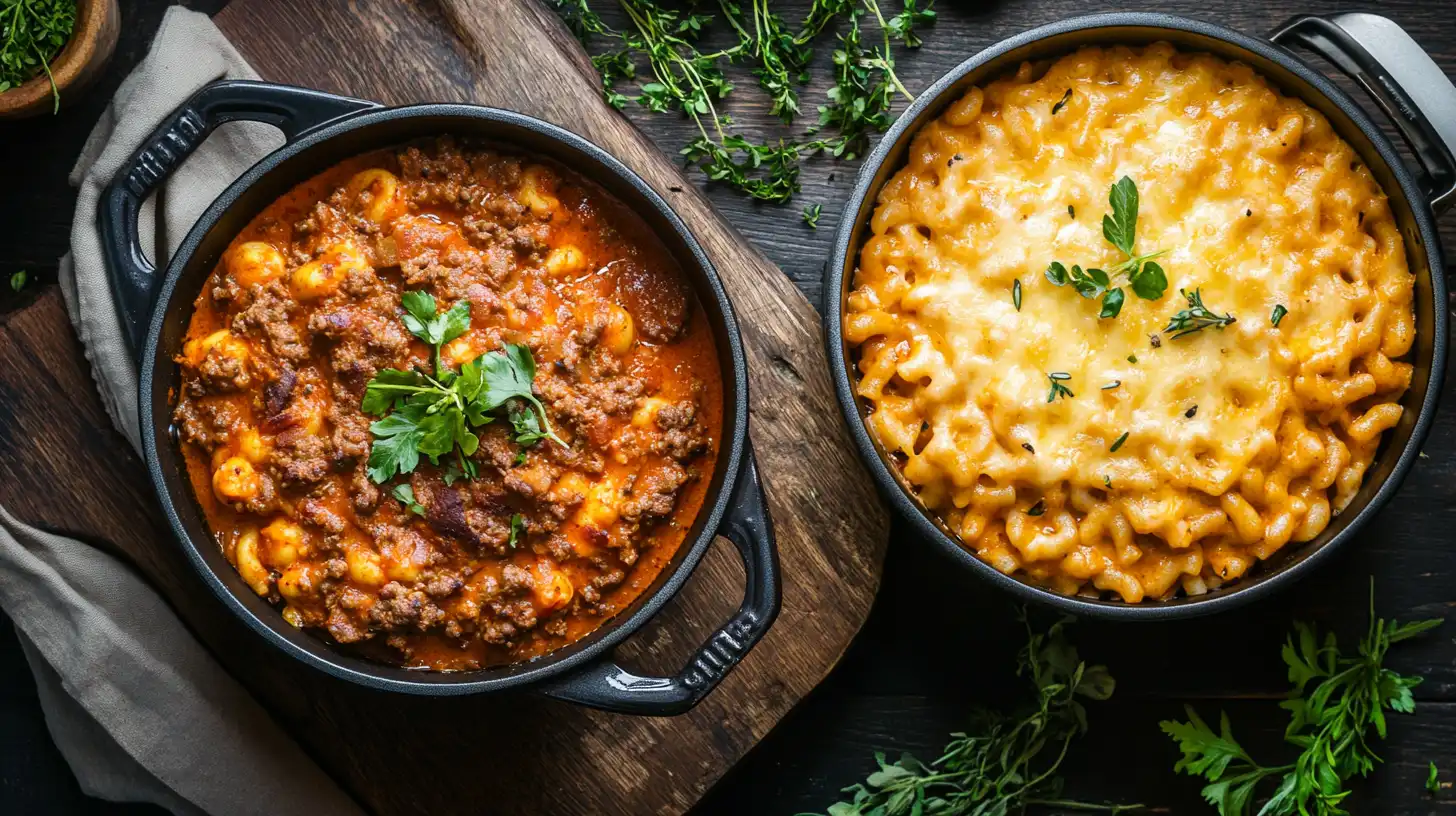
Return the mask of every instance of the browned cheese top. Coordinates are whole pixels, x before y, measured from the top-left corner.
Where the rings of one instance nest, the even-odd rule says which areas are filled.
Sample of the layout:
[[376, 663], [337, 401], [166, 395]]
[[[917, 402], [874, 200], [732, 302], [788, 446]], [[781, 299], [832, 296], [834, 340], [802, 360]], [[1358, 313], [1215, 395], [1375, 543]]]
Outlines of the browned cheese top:
[[[195, 493], [222, 551], [253, 590], [280, 607], [286, 621], [389, 663], [443, 670], [473, 669], [541, 656], [589, 633], [648, 588], [682, 542], [704, 499], [721, 436], [723, 399], [719, 365], [708, 321], [671, 255], [640, 219], [592, 183], [551, 162], [445, 138], [352, 158], [301, 184], [264, 210], [236, 237], [198, 296], [180, 362], [183, 371], [174, 418]], [[469, 330], [441, 348], [440, 365], [452, 370], [513, 343], [527, 347], [535, 364], [533, 390], [562, 445], [548, 439], [519, 445], [506, 413], [532, 410], [518, 398], [478, 428], [479, 448], [471, 455], [421, 456], [416, 469], [376, 484], [369, 471], [375, 416], [360, 407], [368, 383], [382, 370], [433, 372], [433, 350], [403, 323], [402, 294], [417, 291], [432, 294], [442, 311], [468, 300]], [[397, 498], [407, 484], [414, 503]]]

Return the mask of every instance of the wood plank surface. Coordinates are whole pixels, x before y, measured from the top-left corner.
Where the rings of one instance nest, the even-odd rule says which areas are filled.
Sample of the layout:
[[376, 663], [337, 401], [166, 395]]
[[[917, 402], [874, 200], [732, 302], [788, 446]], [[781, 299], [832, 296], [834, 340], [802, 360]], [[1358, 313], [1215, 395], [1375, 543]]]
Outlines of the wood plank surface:
[[[1277, 651], [1293, 619], [1313, 620], [1353, 635], [1363, 622], [1368, 581], [1375, 577], [1379, 612], [1405, 618], [1450, 615], [1456, 600], [1456, 377], [1448, 373], [1448, 386], [1423, 458], [1375, 525], [1330, 562], [1286, 592], [1248, 608], [1204, 620], [1143, 626], [1082, 622], [1073, 634], [1085, 657], [1107, 664], [1120, 683], [1114, 700], [1090, 707], [1091, 731], [1073, 749], [1064, 768], [1069, 796], [1147, 803], [1161, 813], [1206, 814], [1196, 781], [1171, 773], [1178, 752], [1156, 726], [1191, 702], [1208, 717], [1225, 707], [1245, 744], [1269, 762], [1287, 761], [1277, 700], [1287, 685]], [[899, 524], [893, 528], [882, 589], [867, 624], [835, 672], [696, 805], [697, 814], [821, 812], [842, 788], [872, 771], [874, 750], [932, 758], [976, 705], [1008, 706], [1025, 695], [1010, 666], [1020, 636], [1004, 597], [984, 589]], [[23, 518], [108, 538], [131, 550], [159, 535], [142, 471], [104, 418], [52, 285], [55, 258], [64, 252], [74, 197], [63, 177], [110, 89], [142, 52], [166, 0], [132, 0], [112, 77], [82, 106], [18, 128], [0, 123], [0, 144], [29, 150], [30, 159], [10, 167], [12, 187], [25, 192], [0, 198], [0, 280], [25, 267], [39, 283], [17, 298], [0, 286], [0, 374], [0, 501]], [[432, 718], [447, 719], [458, 736], [435, 743], [417, 759], [391, 768], [355, 749], [309, 744], [376, 812], [491, 814], [497, 769], [527, 786], [536, 775], [528, 763], [494, 758], [471, 767], [443, 793], [421, 789], [407, 777], [423, 762], [443, 763], [436, 775], [460, 774], [471, 739], [526, 728], [491, 704], [465, 700], [432, 705], [369, 693], [270, 666], [271, 654], [217, 612], [210, 596], [189, 594], [187, 564], [162, 548], [147, 573], [178, 578], [167, 594], [232, 669], [299, 733], [320, 729], [326, 740], [410, 741]], [[1076, 0], [938, 0], [939, 20], [917, 53], [898, 52], [897, 74], [916, 93], [961, 60], [1011, 34], [1073, 15], [1118, 9], [1158, 10], [1217, 22], [1257, 36], [1296, 13], [1365, 10], [1386, 14], [1407, 29], [1449, 75], [1456, 76], [1456, 15], [1450, 0], [1127, 0], [1118, 4]], [[1435, 761], [1444, 780], [1456, 779], [1456, 625], [1456, 620], [1427, 638], [1399, 646], [1391, 660], [1401, 672], [1424, 674], [1415, 715], [1393, 718], [1391, 736], [1376, 748], [1386, 761], [1369, 778], [1357, 781], [1349, 809], [1356, 814], [1443, 814], [1456, 806], [1453, 790], [1431, 797], [1422, 788], [1427, 761]], [[805, 164], [802, 195], [788, 208], [756, 204], [689, 171], [686, 181], [794, 280], [812, 303], [821, 304], [821, 268], [858, 164], [813, 158]], [[13, 642], [0, 642], [0, 813], [156, 814], [83, 800], [46, 737]], [[812, 82], [802, 93], [804, 115], [790, 128], [776, 122], [745, 66], [728, 71], [737, 88], [728, 108], [749, 140], [764, 141], [803, 133], [827, 89], [832, 33], [817, 43]], [[398, 63], [425, 59], [446, 76], [469, 68], [463, 48], [426, 46], [406, 37], [388, 55], [417, 99], [459, 99], [475, 87], [447, 77], [456, 93], [444, 95]], [[629, 107], [625, 114], [669, 157], [689, 139], [692, 125], [679, 117]], [[299, 26], [277, 37], [276, 50], [335, 48], [343, 35]], [[422, 16], [448, 26], [436, 0], [409, 0], [398, 26]], [[1456, 214], [1439, 221], [1448, 267], [1456, 267]], [[802, 19], [810, 0], [772, 0], [786, 20]], [[825, 207], [818, 232], [801, 222], [799, 208], [814, 201]], [[550, 705], [522, 696], [523, 719], [550, 715]], [[344, 90], [354, 78], [352, 65], [320, 79]], [[592, 0], [612, 25], [623, 25], [612, 0]], [[656, 767], [639, 784], [660, 785], [666, 773]], [[713, 25], [709, 43], [730, 42], [720, 24]], [[359, 16], [343, 29], [380, 25]], [[192, 7], [217, 8], [222, 0], [193, 0]]]

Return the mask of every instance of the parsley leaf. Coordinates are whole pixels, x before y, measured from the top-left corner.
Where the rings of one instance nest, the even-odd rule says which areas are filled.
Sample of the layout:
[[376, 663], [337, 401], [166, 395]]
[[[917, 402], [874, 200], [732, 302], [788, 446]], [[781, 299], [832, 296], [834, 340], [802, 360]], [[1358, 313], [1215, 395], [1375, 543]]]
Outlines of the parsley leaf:
[[547, 438], [547, 434], [543, 432], [536, 414], [523, 405], [519, 400], [514, 400], [509, 403], [508, 410], [508, 418], [514, 430], [514, 441], [523, 448], [532, 446], [541, 440]]
[[1168, 283], [1166, 276], [1160, 265], [1149, 260], [1129, 275], [1129, 281], [1134, 292], [1141, 298], [1147, 300], [1157, 300], [1165, 293]]
[[511, 549], [517, 548], [518, 543], [523, 540], [527, 532], [525, 521], [522, 514], [517, 513], [512, 515], [510, 521], [510, 531], [508, 545]]
[[1438, 794], [1440, 789], [1439, 774], [1437, 767], [1433, 761], [1429, 763], [1428, 773], [1425, 785], [1425, 789], [1433, 796]]
[[29, 279], [27, 270], [20, 270], [11, 275], [9, 282], [10, 287], [12, 291], [17, 293], [23, 290], [27, 284]]
[[[507, 344], [504, 351], [492, 351], [465, 363], [457, 373], [439, 368], [439, 346], [469, 329], [469, 303], [462, 300], [444, 314], [437, 314], [433, 297], [423, 292], [408, 292], [401, 299], [407, 313], [401, 319], [412, 332], [436, 347], [437, 378], [417, 371], [381, 370], [367, 383], [360, 410], [383, 418], [370, 425], [373, 441], [368, 466], [369, 477], [378, 484], [416, 468], [422, 455], [438, 466], [440, 457], [454, 452], [456, 459], [444, 477], [448, 484], [463, 476], [475, 478], [475, 464], [468, 458], [479, 449], [479, 437], [470, 429], [494, 421], [489, 413], [511, 402], [507, 413], [519, 444], [530, 445], [545, 437], [566, 446], [550, 429], [543, 406], [532, 392], [536, 363], [525, 345]], [[519, 406], [521, 399], [535, 407], [537, 414]]]
[[1128, 176], [1124, 176], [1112, 186], [1109, 195], [1109, 201], [1113, 212], [1105, 215], [1102, 222], [1104, 238], [1128, 256], [1134, 256], [1133, 248], [1135, 241], [1136, 224], [1139, 206], [1139, 195], [1134, 182]]
[[421, 516], [426, 516], [426, 508], [417, 502], [412, 488], [409, 484], [401, 483], [392, 490], [392, 495], [399, 501], [404, 504], [409, 511]]
[[1271, 315], [1271, 323], [1273, 327], [1277, 328], [1284, 317], [1288, 314], [1288, 309], [1280, 303], [1273, 308]]
[[512, 398], [523, 399], [535, 407], [540, 416], [540, 424], [544, 431], [544, 437], [566, 447], [566, 443], [554, 434], [545, 415], [545, 409], [532, 392], [535, 369], [534, 361], [528, 348], [520, 344], [507, 344], [504, 352], [490, 352], [476, 359], [481, 362], [481, 390], [470, 399], [486, 411], [496, 409]]
[[442, 345], [460, 336], [469, 328], [471, 319], [470, 302], [464, 299], [458, 301], [446, 312], [437, 315], [437, 305], [433, 296], [424, 291], [408, 291], [401, 296], [401, 303], [406, 312], [400, 319], [411, 333], [433, 347], [436, 377], [445, 376], [440, 361], [440, 350]]
[[1089, 299], [1103, 298], [1099, 318], [1114, 318], [1119, 314], [1126, 296], [1121, 288], [1112, 286], [1110, 276], [1103, 270], [1095, 268], [1084, 270], [1078, 265], [1073, 265], [1069, 271], [1062, 262], [1052, 261], [1044, 273], [1048, 281], [1057, 286], [1063, 286], [1070, 283], [1080, 296]]
[[424, 436], [424, 431], [418, 427], [419, 418], [423, 416], [426, 407], [417, 405], [405, 405], [385, 418], [371, 424], [370, 429], [374, 438], [368, 463], [369, 477], [376, 483], [383, 483], [398, 474], [412, 472], [418, 464], [420, 444]]
[[1102, 304], [1102, 308], [1099, 314], [1099, 319], [1113, 318], [1117, 317], [1122, 307], [1125, 297], [1123, 290], [1119, 287], [1109, 290], [1103, 298]]

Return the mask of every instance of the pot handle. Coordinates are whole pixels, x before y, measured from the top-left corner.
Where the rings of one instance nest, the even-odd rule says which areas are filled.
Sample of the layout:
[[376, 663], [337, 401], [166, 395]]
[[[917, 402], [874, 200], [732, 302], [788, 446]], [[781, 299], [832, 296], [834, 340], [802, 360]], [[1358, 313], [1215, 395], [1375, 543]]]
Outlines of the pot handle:
[[726, 518], [718, 531], [737, 547], [745, 568], [746, 587], [744, 600], [731, 620], [717, 629], [683, 669], [672, 677], [639, 676], [623, 668], [609, 657], [591, 664], [563, 678], [546, 682], [542, 690], [551, 697], [609, 711], [638, 715], [673, 716], [687, 712], [709, 694], [764, 635], [779, 613], [781, 589], [778, 560], [771, 520], [751, 448], [746, 450], [744, 464]]
[[219, 125], [233, 121], [256, 121], [276, 126], [290, 143], [303, 133], [329, 121], [380, 105], [370, 102], [297, 87], [252, 81], [230, 80], [209, 83], [162, 121], [118, 171], [103, 192], [98, 218], [102, 251], [125, 336], [134, 356], [142, 350], [160, 278], [142, 250], [138, 230], [138, 216], [141, 205]]
[[1358, 83], [1376, 101], [1401, 132], [1424, 171], [1421, 183], [1434, 213], [1439, 215], [1456, 203], [1456, 105], [1456, 87], [1412, 37], [1387, 17], [1367, 13], [1343, 13], [1326, 16], [1305, 15], [1291, 18], [1270, 37], [1274, 42], [1286, 46], [1300, 45], [1320, 55]]

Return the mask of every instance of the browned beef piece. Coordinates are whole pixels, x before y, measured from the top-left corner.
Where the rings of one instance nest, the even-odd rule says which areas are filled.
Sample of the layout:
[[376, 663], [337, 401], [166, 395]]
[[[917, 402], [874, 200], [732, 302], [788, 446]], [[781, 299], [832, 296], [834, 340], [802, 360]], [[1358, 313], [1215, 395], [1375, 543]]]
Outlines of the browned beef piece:
[[307, 487], [319, 483], [330, 473], [334, 459], [332, 444], [328, 438], [314, 435], [303, 428], [293, 428], [276, 436], [275, 446], [270, 455], [270, 462], [284, 485], [293, 488]]
[[680, 462], [685, 462], [706, 450], [708, 446], [707, 433], [698, 420], [698, 411], [695, 402], [685, 401], [663, 406], [657, 413], [655, 423], [663, 432], [651, 446], [654, 452], [670, 456]]
[[299, 363], [307, 361], [312, 354], [306, 338], [290, 321], [299, 308], [283, 280], [274, 280], [259, 287], [253, 302], [233, 318], [232, 329], [238, 333], [265, 340], [269, 351], [278, 359]]
[[621, 507], [621, 517], [631, 522], [641, 522], [652, 519], [666, 517], [672, 513], [678, 491], [688, 478], [687, 472], [675, 462], [668, 462], [660, 467], [648, 471], [633, 483], [631, 494]]

